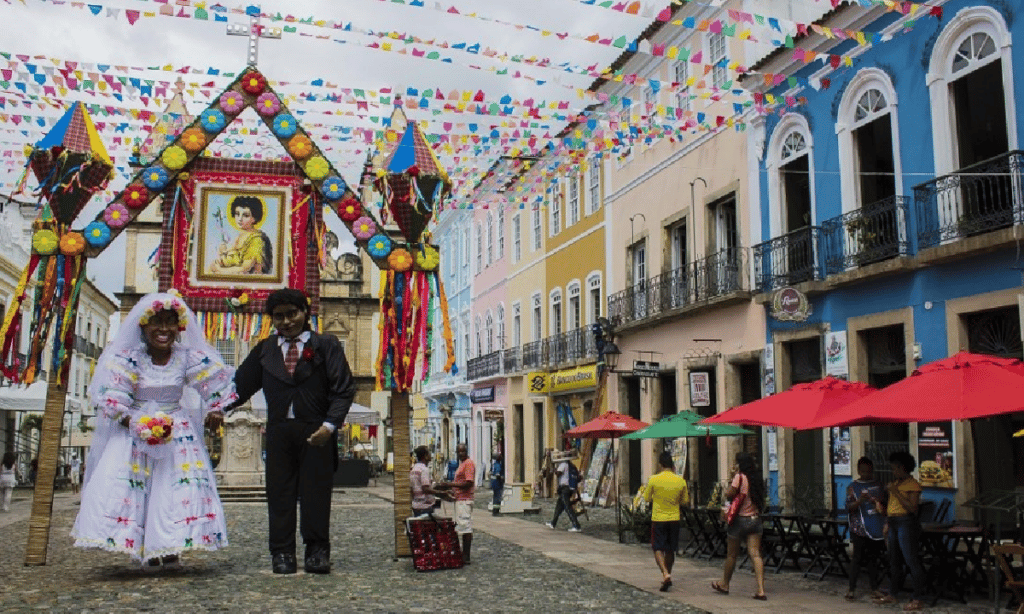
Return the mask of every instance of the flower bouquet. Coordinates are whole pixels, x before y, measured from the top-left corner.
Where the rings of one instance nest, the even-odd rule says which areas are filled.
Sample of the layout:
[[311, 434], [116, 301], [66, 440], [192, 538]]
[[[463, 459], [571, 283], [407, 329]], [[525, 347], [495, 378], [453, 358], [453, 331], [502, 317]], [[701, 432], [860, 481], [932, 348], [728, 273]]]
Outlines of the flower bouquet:
[[157, 411], [151, 416], [145, 415], [138, 418], [134, 430], [135, 434], [143, 444], [150, 456], [164, 456], [156, 450], [173, 439], [173, 418], [163, 412]]

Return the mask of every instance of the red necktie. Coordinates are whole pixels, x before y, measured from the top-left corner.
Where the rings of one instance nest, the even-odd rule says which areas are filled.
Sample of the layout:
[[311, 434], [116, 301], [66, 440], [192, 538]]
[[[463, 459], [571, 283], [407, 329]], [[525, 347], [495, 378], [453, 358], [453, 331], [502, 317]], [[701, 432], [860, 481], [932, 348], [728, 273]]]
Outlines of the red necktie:
[[289, 375], [293, 375], [296, 366], [299, 358], [299, 354], [297, 345], [298, 341], [297, 337], [292, 339], [288, 339], [284, 342], [288, 345], [284, 358], [285, 367]]

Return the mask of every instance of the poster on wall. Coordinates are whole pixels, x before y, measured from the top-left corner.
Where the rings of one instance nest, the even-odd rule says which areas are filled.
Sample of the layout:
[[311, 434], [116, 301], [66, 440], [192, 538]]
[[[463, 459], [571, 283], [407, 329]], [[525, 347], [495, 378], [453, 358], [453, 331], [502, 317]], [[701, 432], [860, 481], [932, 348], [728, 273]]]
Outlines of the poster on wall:
[[826, 332], [824, 342], [825, 346], [826, 368], [826, 375], [829, 375], [840, 378], [845, 379], [849, 376], [847, 337], [847, 331]]
[[939, 422], [924, 422], [918, 423], [918, 455], [919, 463], [918, 467], [919, 481], [922, 486], [938, 488], [955, 488], [954, 457], [952, 442], [954, 441], [954, 423], [947, 421]]
[[832, 427], [832, 461], [834, 469], [834, 475], [848, 476], [852, 475], [851, 461], [852, 457], [852, 448], [850, 431], [850, 427]]
[[762, 375], [762, 397], [770, 396], [775, 393], [775, 380], [774, 373], [775, 369], [774, 356], [774, 347], [772, 343], [768, 343], [765, 347], [763, 354]]
[[677, 438], [670, 443], [669, 450], [672, 456], [674, 463], [674, 470], [676, 474], [686, 478], [686, 474], [688, 455], [688, 439], [684, 437]]
[[689, 371], [690, 389], [690, 399], [692, 407], [708, 407], [711, 403], [711, 398], [709, 376], [709, 372], [699, 371]]
[[773, 426], [768, 426], [765, 428], [767, 444], [768, 468], [769, 471], [778, 471], [779, 467], [778, 462], [777, 431], [777, 427]]
[[611, 439], [602, 439], [597, 441], [586, 475], [581, 493], [581, 498], [584, 503], [589, 504], [593, 502], [597, 494], [600, 481], [611, 446]]

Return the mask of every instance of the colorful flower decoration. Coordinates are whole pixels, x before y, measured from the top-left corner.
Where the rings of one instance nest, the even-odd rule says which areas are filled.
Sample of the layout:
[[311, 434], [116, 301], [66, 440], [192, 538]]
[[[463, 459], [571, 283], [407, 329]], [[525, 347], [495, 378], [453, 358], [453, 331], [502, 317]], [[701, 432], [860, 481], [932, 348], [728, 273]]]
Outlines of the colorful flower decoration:
[[52, 255], [58, 250], [59, 242], [57, 235], [52, 230], [46, 229], [40, 229], [34, 233], [32, 240], [32, 245], [33, 249], [37, 254], [44, 255]]
[[406, 174], [413, 177], [418, 177], [420, 173], [420, 170], [418, 166], [414, 164], [406, 169]]
[[255, 95], [262, 93], [267, 84], [265, 78], [261, 73], [253, 71], [245, 75], [242, 80], [242, 86], [245, 91], [250, 94]]
[[186, 164], [188, 157], [184, 149], [176, 145], [166, 148], [161, 156], [161, 160], [165, 166], [172, 170], [179, 170]]
[[139, 418], [134, 431], [140, 440], [150, 445], [159, 445], [167, 443], [172, 440], [173, 434], [173, 418], [163, 412], [157, 411], [152, 417], [148, 416], [143, 416]]
[[222, 112], [213, 108], [209, 108], [203, 112], [200, 117], [201, 124], [204, 130], [209, 133], [219, 132], [226, 126], [226, 118]]
[[166, 310], [176, 311], [178, 319], [178, 327], [181, 331], [185, 330], [188, 322], [187, 313], [184, 303], [176, 297], [170, 300], [158, 299], [154, 300], [152, 304], [145, 309], [139, 321], [140, 326], [147, 324], [152, 317], [161, 311]]
[[290, 154], [296, 159], [301, 160], [307, 158], [313, 152], [313, 145], [309, 138], [302, 134], [297, 134], [287, 143], [287, 148]]
[[305, 172], [311, 179], [316, 180], [322, 179], [327, 176], [330, 170], [329, 163], [321, 156], [314, 156], [307, 161], [305, 167]]
[[352, 231], [355, 237], [359, 240], [367, 240], [375, 234], [377, 229], [376, 225], [372, 219], [366, 216], [362, 216], [355, 220], [352, 225]]
[[336, 200], [342, 197], [347, 190], [347, 186], [346, 182], [338, 177], [330, 177], [325, 180], [321, 186], [321, 191], [328, 200]]
[[110, 229], [105, 223], [98, 221], [93, 221], [85, 227], [85, 239], [90, 246], [97, 247], [103, 247], [107, 245], [111, 238], [111, 233]]
[[314, 352], [311, 347], [306, 346], [303, 350], [301, 357], [302, 361], [310, 362], [314, 359]]
[[273, 93], [267, 92], [262, 94], [257, 98], [256, 107], [257, 112], [263, 116], [272, 116], [277, 114], [281, 108], [280, 100]]
[[59, 244], [61, 253], [67, 256], [77, 256], [84, 252], [86, 245], [85, 239], [80, 233], [68, 231], [60, 239]]
[[397, 272], [403, 272], [407, 271], [412, 267], [413, 261], [411, 254], [405, 248], [396, 248], [388, 256], [387, 261], [388, 259], [389, 268]]
[[130, 215], [126, 207], [122, 204], [118, 202], [114, 202], [105, 209], [104, 214], [104, 220], [109, 227], [114, 228], [123, 228], [130, 220]]
[[292, 136], [296, 133], [298, 127], [298, 123], [292, 115], [286, 113], [282, 113], [274, 118], [272, 128], [275, 135], [280, 138], [288, 138]]
[[136, 209], [144, 207], [149, 202], [150, 196], [146, 187], [139, 184], [132, 184], [123, 192], [123, 200], [126, 206]]
[[338, 208], [339, 217], [345, 222], [352, 223], [362, 215], [362, 208], [358, 200], [350, 197], [341, 202]]
[[219, 100], [219, 104], [222, 111], [229, 114], [236, 114], [244, 108], [245, 104], [243, 96], [238, 92], [230, 90], [221, 95]]
[[181, 135], [180, 140], [181, 143], [187, 151], [194, 153], [203, 149], [206, 145], [206, 138], [202, 130], [193, 128], [187, 130]]
[[435, 270], [439, 264], [439, 253], [437, 249], [429, 245], [424, 245], [422, 250], [418, 251], [415, 256], [415, 261], [417, 266], [420, 270], [429, 271]]
[[143, 184], [148, 188], [155, 191], [163, 189], [169, 180], [169, 175], [165, 170], [159, 167], [150, 167], [143, 172], [142, 177]]
[[243, 292], [239, 296], [230, 298], [229, 301], [232, 307], [242, 307], [246, 305], [250, 302], [250, 298], [248, 294]]
[[378, 259], [386, 257], [392, 252], [392, 242], [385, 234], [377, 234], [370, 238], [367, 245], [367, 250], [371, 257]]

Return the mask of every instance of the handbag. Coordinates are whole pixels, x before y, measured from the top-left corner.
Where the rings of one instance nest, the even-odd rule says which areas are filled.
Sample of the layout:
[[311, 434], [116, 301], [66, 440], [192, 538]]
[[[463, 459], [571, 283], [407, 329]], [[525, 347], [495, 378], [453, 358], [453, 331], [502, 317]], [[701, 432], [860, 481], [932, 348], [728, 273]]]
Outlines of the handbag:
[[726, 524], [731, 526], [735, 519], [747, 495], [742, 490], [743, 481], [747, 478], [741, 474], [741, 483], [740, 490], [732, 499], [729, 506], [724, 513], [724, 520]]

